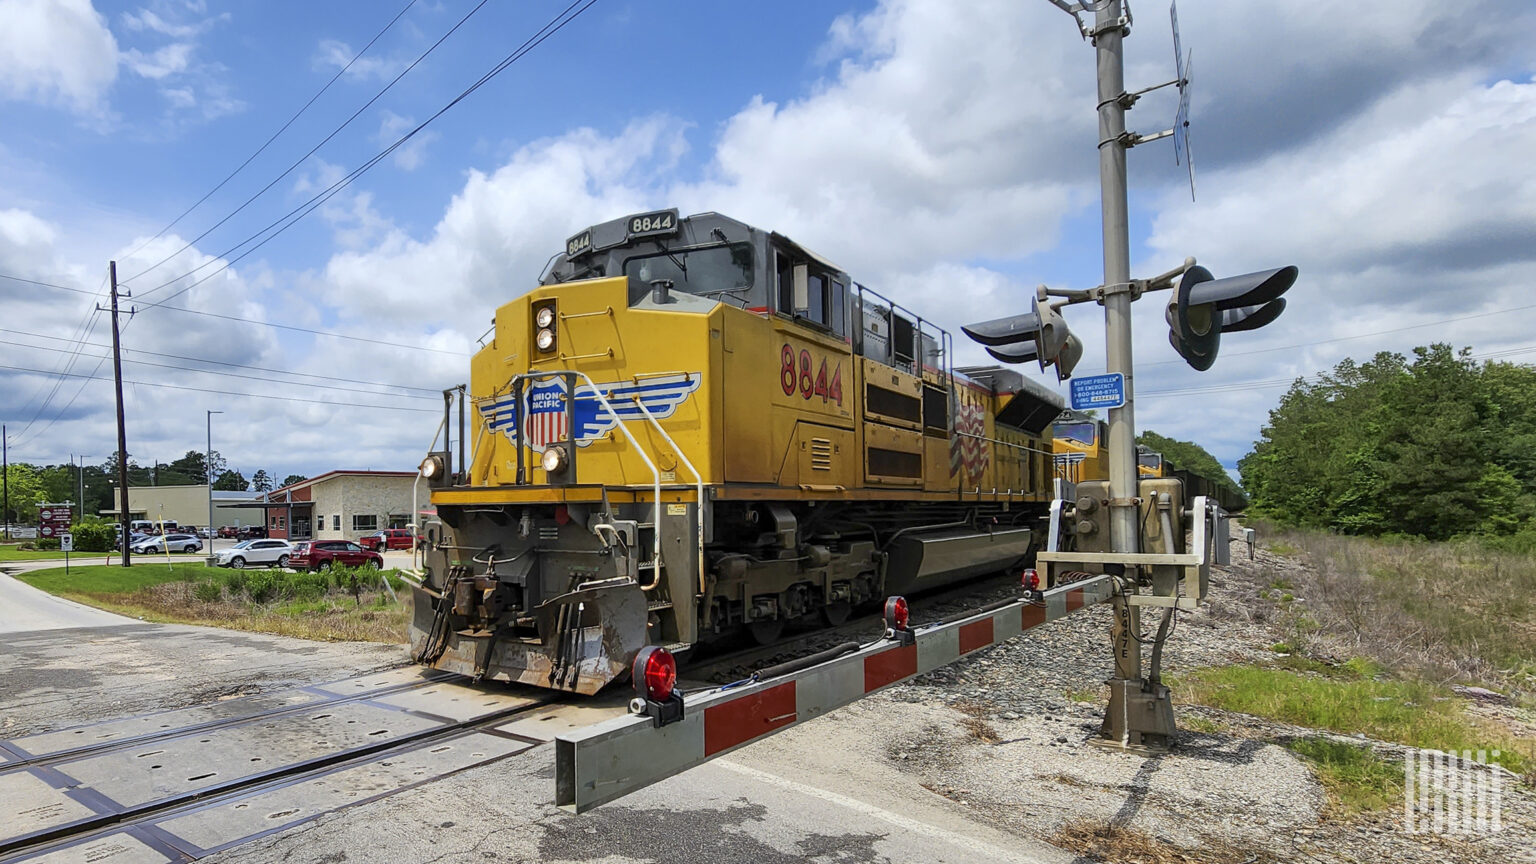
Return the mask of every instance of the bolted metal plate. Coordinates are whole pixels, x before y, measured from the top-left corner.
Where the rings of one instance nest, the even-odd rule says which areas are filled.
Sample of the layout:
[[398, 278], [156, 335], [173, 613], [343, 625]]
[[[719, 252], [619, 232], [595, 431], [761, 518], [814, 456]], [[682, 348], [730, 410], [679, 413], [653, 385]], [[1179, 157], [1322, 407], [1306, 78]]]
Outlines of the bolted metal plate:
[[558, 735], [629, 713], [626, 694], [622, 702], [603, 700], [612, 704], [595, 705], [584, 703], [554, 705], [522, 714], [512, 721], [496, 727], [497, 731], [546, 742], [553, 741]]
[[[536, 745], [482, 733], [472, 733], [459, 738], [442, 741], [245, 798], [216, 805], [157, 823], [159, 828], [172, 836], [172, 843], [192, 854], [226, 848], [263, 834], [282, 830], [340, 808], [373, 800], [469, 767], [519, 753]], [[190, 844], [183, 848], [178, 839]]]
[[295, 690], [247, 697], [201, 706], [118, 720], [24, 737], [8, 742], [35, 756], [46, 756], [78, 748], [98, 746], [109, 742], [162, 733], [166, 731], [230, 720], [320, 701], [324, 696]]
[[441, 683], [422, 689], [417, 689], [375, 698], [371, 703], [386, 705], [407, 711], [424, 713], [448, 718], [457, 722], [463, 722], [496, 712], [533, 704], [547, 699], [547, 694], [530, 695], [526, 692], [490, 692], [458, 684]]
[[149, 743], [122, 751], [70, 761], [54, 766], [60, 771], [124, 807], [133, 807], [265, 773], [330, 755], [382, 743], [443, 724], [426, 718], [363, 703], [318, 706], [313, 714], [306, 713]]

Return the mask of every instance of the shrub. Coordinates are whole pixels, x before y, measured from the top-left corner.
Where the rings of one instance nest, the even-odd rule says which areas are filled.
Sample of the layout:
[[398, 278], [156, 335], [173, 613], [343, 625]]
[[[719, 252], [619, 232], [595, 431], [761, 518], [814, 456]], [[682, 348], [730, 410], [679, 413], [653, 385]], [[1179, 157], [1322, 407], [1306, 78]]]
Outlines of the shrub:
[[60, 549], [61, 544], [59, 540], [55, 538], [43, 538], [36, 541], [36, 547], [38, 550], [51, 551], [56, 551]]
[[198, 601], [206, 603], [216, 602], [223, 597], [223, 588], [219, 582], [211, 580], [201, 580], [194, 584], [192, 594]]
[[263, 603], [276, 598], [280, 595], [284, 586], [283, 573], [270, 570], [250, 571], [246, 576], [245, 583], [245, 592], [252, 602]]
[[87, 520], [74, 524], [70, 529], [75, 550], [85, 552], [108, 552], [114, 548], [117, 534], [115, 525], [88, 517]]

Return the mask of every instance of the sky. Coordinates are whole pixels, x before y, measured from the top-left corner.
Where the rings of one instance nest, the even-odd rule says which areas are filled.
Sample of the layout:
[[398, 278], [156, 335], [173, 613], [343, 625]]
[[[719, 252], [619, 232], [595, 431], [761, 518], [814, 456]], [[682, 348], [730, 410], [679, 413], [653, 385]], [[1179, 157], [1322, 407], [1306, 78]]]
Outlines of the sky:
[[[778, 3], [405, 0], [312, 2], [0, 0], [0, 411], [12, 461], [101, 463], [116, 446], [109, 317], [101, 313], [111, 260], [136, 312], [122, 327], [128, 450], [141, 465], [203, 449], [211, 416], [213, 446], [247, 476], [415, 468], [441, 416], [440, 389], [467, 381], [469, 356], [498, 306], [529, 290], [564, 239], [587, 225], [646, 209], [715, 210], [793, 238], [956, 335], [958, 364], [989, 362], [958, 326], [1027, 309], [1035, 285], [1087, 289], [1102, 281], [1093, 51], [1069, 16], [1044, 0], [787, 0]], [[1132, 275], [1150, 277], [1192, 256], [1220, 277], [1293, 263], [1301, 270], [1284, 316], [1264, 330], [1227, 336], [1211, 371], [1194, 372], [1169, 347], [1162, 293], [1134, 305], [1136, 425], [1205, 446], [1230, 468], [1247, 453], [1288, 384], [1353, 359], [1443, 340], [1485, 359], [1536, 360], [1536, 64], [1521, 35], [1536, 31], [1536, 6], [1517, 0], [1240, 3], [1182, 0], [1181, 40], [1193, 57], [1191, 104], [1197, 197], [1167, 138], [1130, 151]], [[1125, 48], [1129, 90], [1175, 77], [1167, 6], [1140, 0]], [[1064, 313], [1087, 348], [1076, 375], [1103, 371], [1103, 309], [1087, 303]], [[1128, 116], [1128, 128], [1148, 135], [1172, 126], [1176, 95], [1171, 87], [1144, 96]], [[1018, 367], [1066, 395], [1054, 374]]]

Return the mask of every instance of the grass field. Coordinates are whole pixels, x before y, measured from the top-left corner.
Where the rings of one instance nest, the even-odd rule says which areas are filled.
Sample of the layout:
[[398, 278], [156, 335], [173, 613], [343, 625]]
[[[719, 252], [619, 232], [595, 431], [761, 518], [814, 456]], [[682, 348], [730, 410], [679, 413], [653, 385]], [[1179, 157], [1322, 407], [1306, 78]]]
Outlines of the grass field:
[[[365, 641], [404, 643], [411, 611], [409, 592], [394, 571], [336, 569], [328, 573], [299, 573], [277, 570], [224, 570], [208, 568], [196, 557], [189, 561], [121, 566], [92, 566], [44, 569], [20, 574], [15, 578], [49, 592], [117, 613], [154, 622], [207, 625], [326, 641]], [[383, 588], [380, 575], [387, 576], [400, 597], [396, 603]]]
[[[0, 544], [0, 562], [47, 560], [64, 560], [65, 553], [58, 551], [20, 550], [18, 544]], [[105, 559], [106, 553], [96, 553], [74, 552], [69, 554], [71, 562], [88, 558], [99, 560]]]

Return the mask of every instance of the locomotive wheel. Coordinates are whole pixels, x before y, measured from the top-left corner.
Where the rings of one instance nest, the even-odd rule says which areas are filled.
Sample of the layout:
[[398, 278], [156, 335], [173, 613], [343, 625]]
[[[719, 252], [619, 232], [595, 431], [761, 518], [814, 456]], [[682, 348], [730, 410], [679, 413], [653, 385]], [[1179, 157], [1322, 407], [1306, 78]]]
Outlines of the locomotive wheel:
[[777, 640], [783, 632], [784, 624], [783, 619], [772, 619], [763, 621], [753, 622], [748, 625], [749, 632], [753, 640], [759, 645], [767, 645]]
[[847, 602], [836, 602], [825, 605], [822, 609], [822, 616], [829, 626], [838, 626], [844, 623], [849, 617], [851, 613], [851, 605]]

